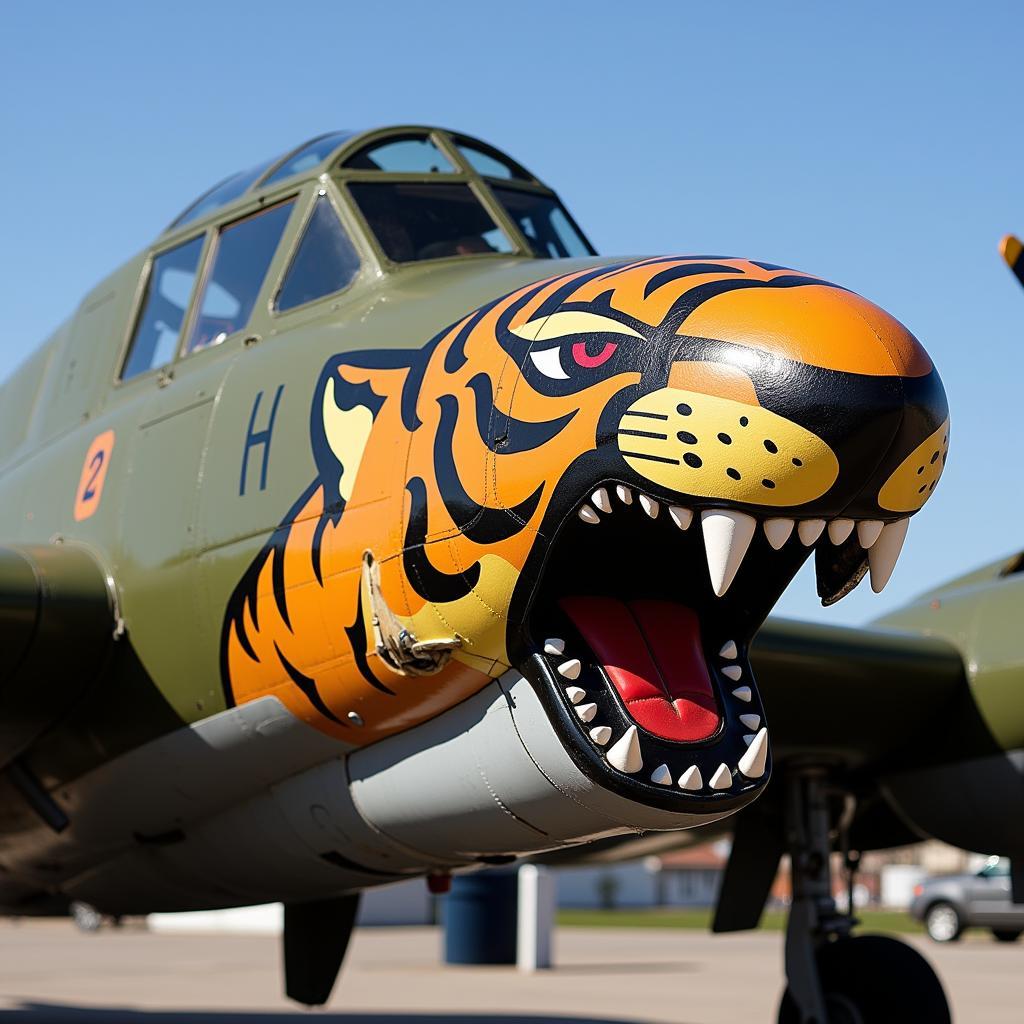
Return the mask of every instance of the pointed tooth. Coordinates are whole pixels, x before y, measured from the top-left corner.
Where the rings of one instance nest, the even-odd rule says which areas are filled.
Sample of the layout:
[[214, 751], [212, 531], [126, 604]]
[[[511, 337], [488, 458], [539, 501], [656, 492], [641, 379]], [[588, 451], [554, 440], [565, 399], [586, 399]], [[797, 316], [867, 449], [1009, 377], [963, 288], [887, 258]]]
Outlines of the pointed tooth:
[[612, 505], [607, 491], [603, 486], [594, 491], [591, 497], [591, 501], [601, 512], [608, 513], [612, 513]]
[[609, 764], [623, 773], [634, 774], [640, 771], [643, 767], [637, 727], [634, 725], [629, 727], [623, 735], [608, 751], [606, 755]]
[[732, 695], [738, 699], [745, 702], [750, 702], [752, 698], [752, 689], [748, 686], [743, 686], [732, 691]]
[[768, 750], [768, 732], [766, 728], [762, 728], [757, 734], [738, 764], [739, 771], [749, 779], [758, 779], [764, 775]]
[[881, 593], [891, 577], [906, 537], [909, 525], [909, 518], [905, 518], [894, 523], [887, 524], [883, 529], [878, 539], [869, 551], [869, 561], [871, 586], [874, 593]]
[[589, 733], [592, 740], [599, 745], [603, 746], [608, 743], [612, 736], [612, 732], [611, 728], [605, 725], [601, 725], [591, 729]]
[[618, 484], [615, 489], [617, 496], [622, 503], [626, 505], [631, 505], [633, 500], [632, 490], [624, 485]]
[[575, 705], [574, 710], [583, 722], [588, 723], [596, 716], [597, 710], [596, 704], [591, 703]]
[[719, 656], [724, 659], [731, 660], [735, 660], [738, 656], [738, 651], [736, 643], [730, 639], [722, 647], [719, 652]]
[[581, 520], [589, 524], [595, 524], [600, 522], [600, 517], [596, 511], [588, 505], [583, 505], [579, 510], [578, 515]]
[[582, 666], [579, 659], [571, 659], [558, 666], [557, 671], [564, 677], [571, 680], [577, 679], [580, 675]]
[[657, 517], [660, 509], [659, 503], [655, 500], [642, 493], [639, 496], [639, 501], [644, 511], [649, 517], [653, 519]]
[[736, 665], [729, 665], [722, 668], [722, 674], [733, 681], [738, 681], [742, 676], [742, 670], [740, 666]]
[[690, 791], [695, 791], [703, 788], [703, 780], [699, 768], [695, 765], [693, 765], [683, 773], [678, 782], [679, 788]]
[[797, 529], [798, 535], [802, 543], [806, 546], [810, 547], [816, 542], [823, 532], [826, 522], [822, 519], [812, 519], [799, 522]]
[[693, 514], [691, 510], [678, 506], [669, 506], [669, 514], [677, 528], [684, 531], [688, 529], [692, 522]]
[[739, 716], [739, 721], [749, 730], [756, 733], [760, 726], [760, 716], [755, 714], [744, 714]]
[[719, 598], [727, 592], [743, 560], [756, 528], [756, 521], [745, 513], [728, 510], [706, 510], [701, 515], [707, 561], [713, 591]]
[[763, 526], [766, 537], [774, 550], [780, 550], [785, 544], [791, 535], [794, 527], [794, 520], [786, 518], [772, 518], [765, 521]]
[[832, 521], [828, 524], [828, 532], [829, 538], [833, 545], [838, 546], [845, 542], [853, 531], [855, 524], [854, 520], [845, 518], [839, 518]]
[[881, 534], [884, 525], [881, 521], [873, 520], [864, 520], [857, 523], [857, 532], [858, 540], [862, 548], [866, 550], [870, 549]]
[[666, 764], [662, 764], [654, 770], [650, 777], [651, 782], [660, 785], [672, 785], [672, 779], [671, 771]]
[[744, 734], [742, 737], [744, 743], [749, 747], [750, 743], [755, 739], [755, 734], [752, 733], [748, 734]]
[[586, 695], [586, 691], [579, 687], [575, 686], [570, 686], [566, 688], [565, 692], [571, 703], [575, 705], [580, 703]]
[[711, 778], [709, 784], [712, 789], [719, 790], [729, 789], [732, 785], [732, 775], [727, 765], [722, 762]]
[[564, 654], [565, 648], [565, 640], [558, 638], [549, 638], [544, 641], [543, 653], [553, 656], [560, 656]]

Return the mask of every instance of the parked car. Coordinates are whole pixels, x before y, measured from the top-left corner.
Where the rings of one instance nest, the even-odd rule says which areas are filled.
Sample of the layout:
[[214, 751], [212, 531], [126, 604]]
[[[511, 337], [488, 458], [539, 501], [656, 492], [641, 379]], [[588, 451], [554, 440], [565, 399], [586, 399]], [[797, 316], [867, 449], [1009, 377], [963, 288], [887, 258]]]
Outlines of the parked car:
[[959, 938], [965, 929], [972, 927], [987, 927], [998, 941], [1015, 942], [1024, 931], [1024, 905], [1012, 902], [1009, 860], [992, 856], [982, 869], [973, 874], [946, 875], [929, 878], [914, 888], [910, 912], [913, 917], [923, 922], [930, 938], [937, 942], [950, 942]]

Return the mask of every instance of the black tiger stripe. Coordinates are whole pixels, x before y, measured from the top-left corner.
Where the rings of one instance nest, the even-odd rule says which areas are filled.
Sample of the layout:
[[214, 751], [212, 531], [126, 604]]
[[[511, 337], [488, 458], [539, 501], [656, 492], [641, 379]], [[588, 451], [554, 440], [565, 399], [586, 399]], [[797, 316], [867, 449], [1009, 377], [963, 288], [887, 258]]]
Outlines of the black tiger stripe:
[[290, 678], [303, 693], [317, 711], [335, 723], [348, 728], [348, 724], [337, 717], [324, 702], [316, 687], [315, 681], [302, 673], [291, 664], [281, 651], [275, 641], [274, 647], [278, 657]]
[[480, 563], [476, 561], [463, 572], [450, 574], [437, 569], [428, 558], [426, 540], [428, 532], [427, 515], [427, 487], [422, 477], [412, 477], [406, 486], [411, 499], [410, 515], [405, 534], [402, 557], [405, 574], [416, 593], [425, 600], [435, 602], [455, 601], [469, 594], [478, 583], [481, 573]]
[[439, 492], [453, 521], [463, 534], [476, 543], [491, 544], [506, 540], [521, 532], [534, 513], [540, 500], [544, 487], [542, 482], [526, 500], [511, 508], [492, 508], [476, 503], [466, 491], [459, 475], [453, 452], [454, 431], [458, 420], [458, 401], [452, 394], [438, 398], [441, 416], [434, 442], [435, 475]]
[[575, 416], [579, 410], [574, 409], [555, 419], [539, 422], [523, 421], [500, 412], [494, 405], [492, 381], [487, 373], [480, 373], [469, 381], [467, 386], [473, 391], [476, 399], [476, 416], [478, 429], [481, 439], [490, 451], [500, 454], [515, 454], [540, 448], [555, 438]]

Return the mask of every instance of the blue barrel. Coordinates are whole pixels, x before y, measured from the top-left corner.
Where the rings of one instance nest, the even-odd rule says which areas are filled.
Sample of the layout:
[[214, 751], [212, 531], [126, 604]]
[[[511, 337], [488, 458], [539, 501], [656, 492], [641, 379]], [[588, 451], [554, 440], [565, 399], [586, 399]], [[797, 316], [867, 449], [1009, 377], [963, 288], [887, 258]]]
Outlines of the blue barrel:
[[486, 871], [453, 878], [450, 892], [444, 897], [445, 961], [450, 964], [514, 964], [516, 960], [517, 926], [517, 876], [514, 870]]

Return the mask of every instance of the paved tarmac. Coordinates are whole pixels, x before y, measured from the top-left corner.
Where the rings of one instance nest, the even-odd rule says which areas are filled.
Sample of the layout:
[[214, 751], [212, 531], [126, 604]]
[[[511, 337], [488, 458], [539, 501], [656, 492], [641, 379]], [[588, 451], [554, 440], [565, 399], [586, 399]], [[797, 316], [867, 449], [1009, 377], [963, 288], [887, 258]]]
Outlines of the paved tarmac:
[[[440, 933], [429, 928], [377, 928], [358, 930], [330, 1005], [312, 1018], [329, 1024], [674, 1024], [756, 1024], [774, 1021], [781, 988], [781, 936], [776, 932], [714, 937], [699, 931], [659, 929], [561, 929], [556, 938], [557, 968], [528, 977], [510, 968], [443, 967], [440, 962]], [[65, 921], [0, 923], [0, 1024], [300, 1024], [311, 1016], [285, 1000], [281, 992], [278, 941], [266, 936], [156, 934], [126, 929], [83, 935]], [[944, 947], [912, 939], [940, 971], [958, 1024], [1020, 1024], [1024, 1016], [1024, 944], [1009, 946], [979, 938]]]

